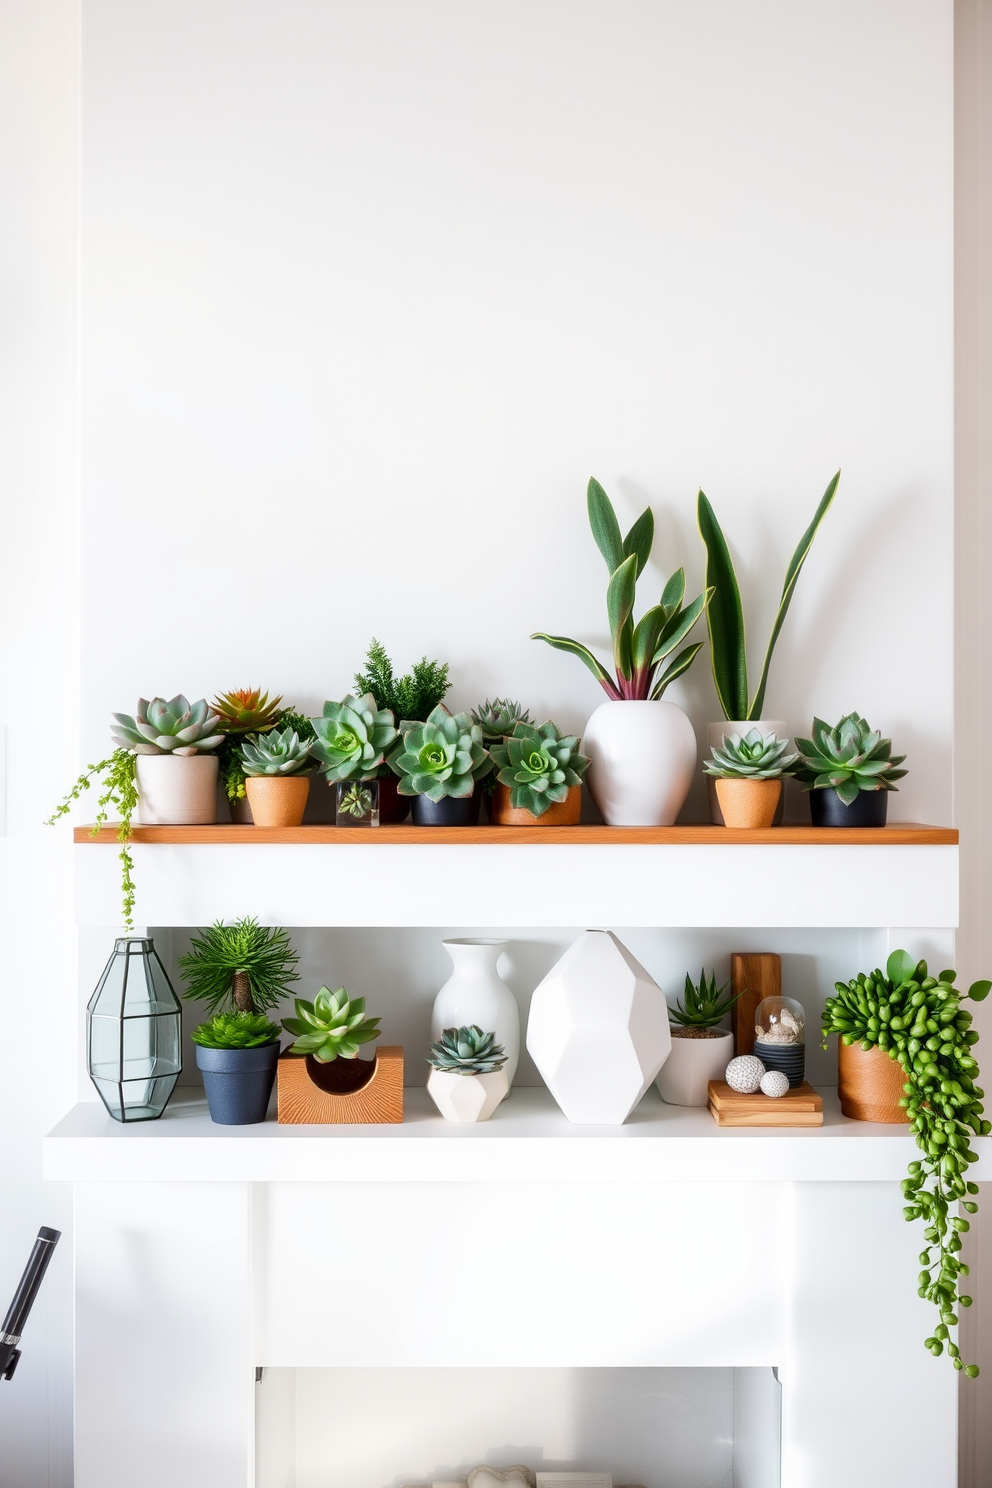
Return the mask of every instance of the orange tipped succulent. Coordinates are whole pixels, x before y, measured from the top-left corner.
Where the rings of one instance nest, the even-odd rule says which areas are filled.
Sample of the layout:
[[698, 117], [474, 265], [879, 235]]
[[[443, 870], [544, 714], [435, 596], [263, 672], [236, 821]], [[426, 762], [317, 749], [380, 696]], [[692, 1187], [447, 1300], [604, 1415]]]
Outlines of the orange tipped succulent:
[[221, 730], [229, 734], [266, 733], [278, 723], [282, 700], [281, 696], [270, 701], [267, 694], [256, 688], [232, 690], [217, 697], [212, 706], [219, 716]]

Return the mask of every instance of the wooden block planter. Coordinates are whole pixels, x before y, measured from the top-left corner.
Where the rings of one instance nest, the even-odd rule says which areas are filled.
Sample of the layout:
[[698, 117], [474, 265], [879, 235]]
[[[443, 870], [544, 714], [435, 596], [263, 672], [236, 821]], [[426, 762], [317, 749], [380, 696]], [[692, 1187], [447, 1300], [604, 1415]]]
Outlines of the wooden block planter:
[[310, 1056], [301, 1057], [283, 1054], [278, 1061], [277, 1072], [278, 1122], [289, 1124], [395, 1124], [403, 1121], [404, 1050], [399, 1046], [383, 1046], [377, 1050], [373, 1060], [338, 1060], [322, 1065]]
[[718, 1126], [735, 1127], [818, 1127], [823, 1125], [823, 1100], [807, 1082], [789, 1091], [783, 1097], [773, 1098], [760, 1093], [744, 1094], [734, 1091], [723, 1081], [710, 1081], [709, 1086], [709, 1110]]

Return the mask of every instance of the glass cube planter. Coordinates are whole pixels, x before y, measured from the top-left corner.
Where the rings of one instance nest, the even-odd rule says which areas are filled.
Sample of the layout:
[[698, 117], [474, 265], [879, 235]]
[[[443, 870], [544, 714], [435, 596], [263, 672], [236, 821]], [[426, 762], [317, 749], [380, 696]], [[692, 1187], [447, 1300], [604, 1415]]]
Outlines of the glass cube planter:
[[362, 827], [379, 827], [379, 780], [341, 780], [335, 784], [335, 824], [339, 826]]

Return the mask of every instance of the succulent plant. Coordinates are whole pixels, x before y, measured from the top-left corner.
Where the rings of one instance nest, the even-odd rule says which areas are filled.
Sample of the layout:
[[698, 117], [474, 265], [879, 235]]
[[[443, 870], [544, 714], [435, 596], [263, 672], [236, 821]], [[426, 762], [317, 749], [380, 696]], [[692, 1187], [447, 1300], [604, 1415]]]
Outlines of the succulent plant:
[[145, 755], [175, 754], [187, 756], [216, 749], [223, 741], [223, 735], [219, 730], [219, 717], [203, 699], [191, 705], [184, 696], [178, 695], [170, 700], [155, 698], [151, 702], [139, 698], [136, 715], [112, 714], [117, 722], [110, 730], [114, 745]]
[[194, 1028], [191, 1033], [192, 1041], [200, 1046], [221, 1049], [253, 1048], [272, 1044], [280, 1038], [280, 1028], [261, 1014], [245, 1012], [230, 1012], [219, 1014]]
[[325, 702], [322, 717], [311, 720], [316, 736], [311, 746], [311, 752], [321, 763], [321, 768], [331, 783], [349, 779], [371, 780], [384, 759], [385, 753], [398, 737], [392, 712], [387, 709], [380, 709], [373, 695], [369, 693], [361, 697], [349, 694], [340, 702]]
[[795, 772], [806, 790], [833, 788], [844, 805], [851, 805], [860, 792], [897, 789], [893, 782], [904, 777], [908, 771], [897, 768], [907, 756], [892, 755], [891, 742], [870, 729], [865, 720], [853, 712], [844, 716], [833, 729], [817, 718], [813, 719], [812, 739], [796, 739], [802, 761]]
[[497, 767], [499, 782], [511, 789], [511, 807], [526, 809], [536, 816], [542, 815], [552, 804], [565, 801], [570, 788], [579, 785], [589, 765], [589, 760], [579, 752], [578, 736], [563, 736], [552, 721], [537, 726], [519, 721], [503, 743], [492, 745], [491, 753]]
[[445, 797], [463, 798], [471, 795], [476, 781], [492, 769], [492, 758], [483, 745], [481, 728], [464, 713], [452, 714], [440, 703], [425, 722], [410, 723], [402, 732], [402, 745], [389, 758], [390, 766], [399, 777], [398, 793], [407, 796], [426, 796], [436, 803]]
[[227, 734], [253, 734], [267, 732], [280, 722], [281, 697], [270, 700], [267, 693], [256, 689], [240, 689], [221, 694], [213, 701], [213, 707], [219, 716], [221, 729]]
[[529, 710], [521, 708], [518, 702], [505, 698], [497, 698], [491, 701], [488, 699], [470, 714], [472, 721], [481, 728], [483, 741], [487, 748], [494, 742], [498, 742], [512, 734], [517, 723], [530, 723]]
[[346, 785], [342, 782], [337, 803], [337, 814], [351, 818], [356, 821], [369, 816], [373, 809], [373, 798], [372, 789], [369, 785], [358, 782], [351, 782]]
[[442, 702], [449, 688], [448, 664], [428, 660], [425, 656], [412, 666], [410, 673], [395, 679], [392, 661], [382, 644], [373, 637], [367, 655], [365, 672], [356, 674], [354, 680], [360, 694], [370, 693], [380, 700], [380, 707], [391, 711], [398, 720], [425, 721], [433, 709]]
[[492, 1073], [501, 1068], [507, 1058], [502, 1045], [495, 1043], [495, 1033], [485, 1033], [477, 1024], [456, 1029], [454, 1027], [443, 1030], [441, 1038], [431, 1044], [431, 1055], [428, 1062], [436, 1070], [468, 1076]]
[[297, 732], [287, 726], [253, 738], [246, 736], [241, 745], [241, 755], [244, 772], [247, 776], [275, 776], [296, 774], [305, 769], [309, 761], [310, 747], [308, 742], [301, 740]]
[[787, 753], [788, 740], [778, 738], [774, 731], [766, 734], [755, 728], [742, 735], [734, 733], [724, 737], [722, 745], [713, 748], [711, 758], [705, 765], [705, 772], [712, 776], [728, 779], [753, 779], [757, 780], [776, 779], [792, 773], [792, 767], [799, 757], [797, 753]]
[[708, 977], [702, 968], [698, 985], [693, 983], [690, 976], [686, 975], [683, 997], [675, 1006], [669, 1008], [669, 1018], [682, 1026], [703, 1028], [716, 1027], [743, 993], [728, 994], [729, 982], [717, 989], [714, 971]]
[[332, 992], [323, 986], [312, 1003], [303, 999], [295, 999], [296, 1018], [283, 1019], [283, 1027], [295, 1036], [295, 1041], [286, 1052], [297, 1055], [310, 1055], [324, 1064], [339, 1058], [356, 1058], [361, 1045], [380, 1037], [379, 1018], [365, 1017], [365, 998], [350, 999], [344, 987]]

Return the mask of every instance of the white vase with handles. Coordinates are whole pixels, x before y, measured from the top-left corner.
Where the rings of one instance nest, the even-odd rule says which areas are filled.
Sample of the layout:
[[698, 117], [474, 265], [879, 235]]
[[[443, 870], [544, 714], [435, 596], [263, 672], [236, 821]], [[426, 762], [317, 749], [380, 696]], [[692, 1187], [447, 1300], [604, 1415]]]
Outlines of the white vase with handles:
[[476, 1025], [485, 1033], [494, 1033], [496, 1042], [502, 1046], [507, 1058], [503, 1069], [511, 1087], [519, 1059], [520, 1041], [520, 1017], [516, 998], [497, 973], [497, 964], [508, 943], [504, 940], [484, 938], [446, 939], [443, 944], [453, 963], [452, 974], [436, 995], [431, 1020], [431, 1040], [436, 1041], [445, 1029]]
[[140, 824], [204, 825], [216, 823], [219, 764], [216, 754], [208, 753], [190, 755], [173, 753], [154, 755], [136, 755], [136, 781], [138, 800], [136, 821]]
[[[724, 720], [707, 725], [708, 760], [713, 749], [722, 745], [725, 738], [735, 734], [743, 738], [751, 729], [758, 729], [764, 736], [774, 732], [779, 739], [788, 739], [787, 726], [784, 720], [762, 718], [757, 720], [743, 721]], [[714, 777], [706, 775], [710, 822], [715, 825], [725, 825], [724, 817], [717, 796]], [[785, 797], [784, 782], [773, 822], [774, 826], [780, 824], [783, 818]]]
[[668, 826], [674, 823], [691, 786], [697, 762], [696, 738], [688, 716], [675, 704], [665, 700], [608, 701], [595, 710], [585, 728], [583, 749], [590, 759], [587, 781], [591, 793], [608, 826]]

